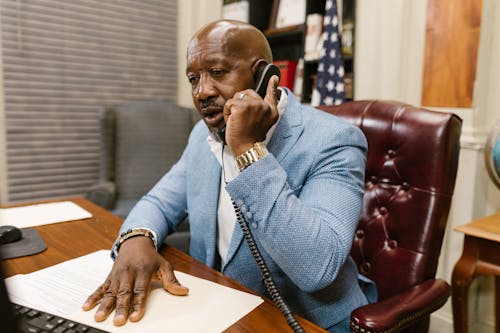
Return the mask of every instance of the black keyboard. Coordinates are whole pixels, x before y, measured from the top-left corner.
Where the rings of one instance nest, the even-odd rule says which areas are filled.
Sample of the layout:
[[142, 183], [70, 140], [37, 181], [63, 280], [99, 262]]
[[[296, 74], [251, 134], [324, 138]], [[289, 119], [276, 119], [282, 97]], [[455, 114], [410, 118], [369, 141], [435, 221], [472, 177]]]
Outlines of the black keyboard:
[[54, 315], [27, 307], [16, 304], [13, 304], [13, 307], [19, 333], [45, 333], [49, 332], [58, 333], [107, 333], [107, 332]]

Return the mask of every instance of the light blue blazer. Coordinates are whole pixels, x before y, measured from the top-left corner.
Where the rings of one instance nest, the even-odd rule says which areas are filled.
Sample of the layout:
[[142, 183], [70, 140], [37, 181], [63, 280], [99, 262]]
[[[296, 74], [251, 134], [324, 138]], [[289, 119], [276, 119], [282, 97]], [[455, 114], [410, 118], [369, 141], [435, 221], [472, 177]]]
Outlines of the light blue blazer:
[[[270, 154], [249, 167], [226, 186], [228, 193], [244, 214], [259, 248], [280, 291], [293, 311], [327, 329], [348, 317], [353, 309], [368, 302], [359, 285], [357, 268], [349, 255], [362, 204], [367, 143], [363, 133], [356, 127], [337, 117], [312, 108], [302, 106], [289, 90], [283, 89], [288, 95], [287, 106], [268, 145]], [[212, 267], [216, 264], [217, 209], [221, 175], [221, 167], [207, 143], [208, 128], [201, 120], [194, 128], [182, 157], [162, 179], [138, 202], [125, 221], [121, 231], [136, 227], [148, 227], [156, 232], [160, 243], [188, 213], [191, 233], [190, 252], [192, 257]], [[245, 241], [240, 226], [235, 226], [226, 263], [221, 269], [223, 273], [262, 294], [267, 295], [260, 273]]]

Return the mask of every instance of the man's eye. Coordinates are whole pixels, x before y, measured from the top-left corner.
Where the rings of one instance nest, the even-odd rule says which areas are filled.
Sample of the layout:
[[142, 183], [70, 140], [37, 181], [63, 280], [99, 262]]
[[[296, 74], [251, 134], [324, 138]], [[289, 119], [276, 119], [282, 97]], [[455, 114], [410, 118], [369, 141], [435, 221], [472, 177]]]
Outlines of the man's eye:
[[195, 76], [188, 76], [188, 79], [191, 84], [195, 84], [198, 81], [199, 77]]
[[222, 76], [224, 73], [224, 71], [220, 69], [212, 69], [211, 72], [213, 76]]

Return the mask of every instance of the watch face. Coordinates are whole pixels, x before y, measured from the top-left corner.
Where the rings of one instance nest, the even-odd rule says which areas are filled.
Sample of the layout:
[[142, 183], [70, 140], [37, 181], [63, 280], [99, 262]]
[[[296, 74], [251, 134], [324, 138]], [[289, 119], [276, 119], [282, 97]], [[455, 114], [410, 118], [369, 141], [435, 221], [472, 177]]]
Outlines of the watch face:
[[242, 171], [257, 161], [265, 157], [266, 153], [265, 152], [262, 148], [262, 143], [258, 142], [257, 142], [250, 149], [236, 158], [236, 163], [239, 170]]

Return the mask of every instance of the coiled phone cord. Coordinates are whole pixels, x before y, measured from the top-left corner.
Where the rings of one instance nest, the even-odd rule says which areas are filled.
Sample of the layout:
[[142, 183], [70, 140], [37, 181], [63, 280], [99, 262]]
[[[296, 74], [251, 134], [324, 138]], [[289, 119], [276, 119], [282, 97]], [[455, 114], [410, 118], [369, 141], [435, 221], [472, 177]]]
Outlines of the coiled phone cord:
[[305, 331], [293, 315], [285, 301], [278, 291], [274, 281], [264, 260], [259, 250], [251, 233], [247, 222], [237, 205], [232, 201], [233, 206], [237, 217], [238, 222], [242, 230], [247, 243], [261, 273], [264, 283], [269, 294], [274, 302], [280, 309], [288, 324], [293, 330], [296, 333], [305, 333]]
[[[285, 318], [288, 324], [293, 330], [296, 333], [305, 333], [305, 331], [293, 315], [291, 311], [283, 298], [280, 294], [265, 262], [256, 244], [247, 222], [236, 203], [231, 199], [234, 210], [236, 214], [237, 220], [241, 228], [246, 241], [261, 273], [266, 288], [273, 301], [278, 307]], [[223, 179], [226, 185], [228, 182], [226, 179], [224, 163], [224, 149], [226, 145], [223, 139], [223, 143], [221, 153], [221, 159]]]

